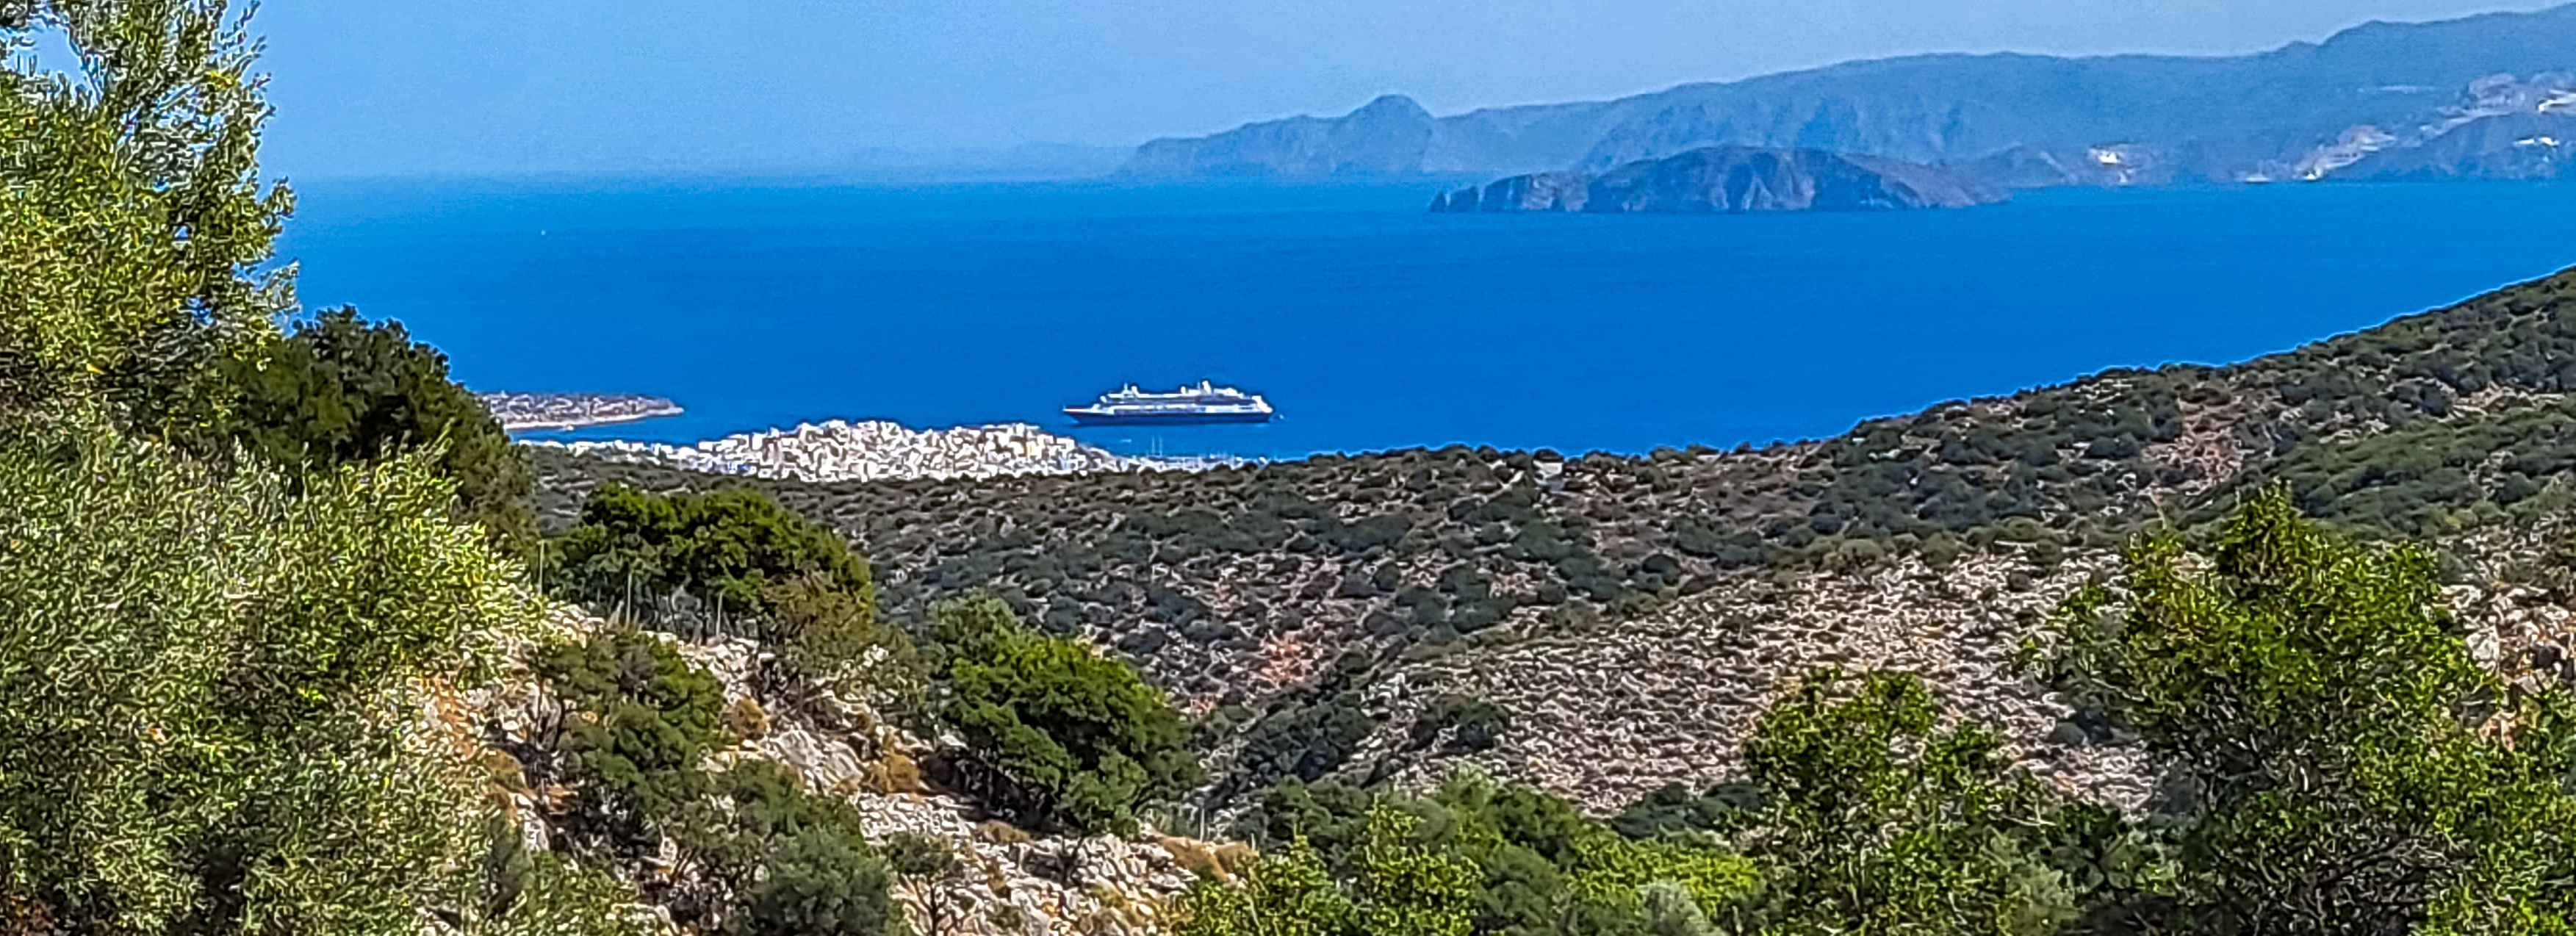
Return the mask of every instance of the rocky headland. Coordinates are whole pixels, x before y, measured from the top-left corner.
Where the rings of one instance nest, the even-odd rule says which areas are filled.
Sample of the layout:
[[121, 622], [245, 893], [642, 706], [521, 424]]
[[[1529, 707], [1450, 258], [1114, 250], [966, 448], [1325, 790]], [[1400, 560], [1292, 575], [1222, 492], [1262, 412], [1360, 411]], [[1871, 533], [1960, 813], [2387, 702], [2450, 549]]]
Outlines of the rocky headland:
[[738, 434], [688, 445], [623, 441], [534, 441], [528, 444], [557, 448], [606, 461], [641, 464], [686, 471], [810, 482], [979, 479], [1015, 475], [1062, 475], [1120, 471], [1189, 470], [1245, 464], [1241, 459], [1124, 456], [1025, 423], [914, 430], [892, 421], [830, 421]]
[[666, 398], [634, 394], [596, 393], [545, 393], [489, 392], [478, 395], [505, 431], [576, 428], [679, 415], [683, 408]]
[[1569, 172], [1522, 175], [1436, 197], [1430, 209], [1437, 212], [1731, 213], [1821, 211], [1881, 211], [1941, 207], [1966, 207], [2005, 201], [2006, 193], [1947, 170], [1897, 160], [1804, 149], [1767, 149], [1729, 146], [1701, 148], [1664, 159], [1638, 161], [1596, 176]]

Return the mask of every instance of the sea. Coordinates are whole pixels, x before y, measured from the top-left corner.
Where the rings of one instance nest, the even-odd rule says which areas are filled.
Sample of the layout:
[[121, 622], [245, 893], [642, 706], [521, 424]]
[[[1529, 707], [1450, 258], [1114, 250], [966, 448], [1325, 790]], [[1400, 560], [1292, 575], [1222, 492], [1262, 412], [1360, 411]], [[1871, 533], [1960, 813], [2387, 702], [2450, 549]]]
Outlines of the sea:
[[[1440, 185], [1127, 187], [1105, 183], [870, 184], [822, 179], [556, 178], [528, 180], [327, 180], [303, 184], [279, 252], [298, 266], [305, 309], [351, 305], [445, 351], [455, 377], [476, 390], [636, 392], [674, 398], [685, 415], [541, 436], [684, 442], [823, 419], [890, 419], [915, 427], [1029, 421], [1124, 453], [1269, 457], [1451, 445], [1632, 453], [1697, 444], [1720, 447], [1839, 434], [1865, 418], [2068, 380], [2106, 367], [2242, 361], [2576, 265], [2576, 183], [2344, 184], [2026, 192], [2002, 206], [1892, 213], [1719, 216], [1446, 215], [1425, 210]], [[1161, 390], [1204, 379], [1267, 395], [1281, 418], [1259, 426], [1074, 428], [1060, 410], [1126, 384]]]

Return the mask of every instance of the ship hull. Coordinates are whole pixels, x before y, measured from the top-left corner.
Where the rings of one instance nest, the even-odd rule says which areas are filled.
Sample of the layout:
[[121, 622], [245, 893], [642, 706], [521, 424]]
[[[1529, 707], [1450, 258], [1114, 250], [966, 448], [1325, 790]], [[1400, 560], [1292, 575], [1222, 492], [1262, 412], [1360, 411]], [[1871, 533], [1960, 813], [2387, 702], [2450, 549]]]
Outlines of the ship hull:
[[1272, 413], [1201, 413], [1144, 415], [1134, 414], [1108, 414], [1071, 412], [1067, 413], [1077, 425], [1087, 426], [1126, 425], [1193, 425], [1266, 423], [1272, 419]]

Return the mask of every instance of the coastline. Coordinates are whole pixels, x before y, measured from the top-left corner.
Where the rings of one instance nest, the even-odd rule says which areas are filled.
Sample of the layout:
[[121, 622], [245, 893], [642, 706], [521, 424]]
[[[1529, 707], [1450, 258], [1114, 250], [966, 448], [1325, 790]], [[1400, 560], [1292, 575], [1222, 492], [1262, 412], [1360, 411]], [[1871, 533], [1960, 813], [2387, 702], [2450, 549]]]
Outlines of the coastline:
[[1260, 464], [1257, 460], [1226, 456], [1177, 457], [1121, 455], [1026, 422], [916, 429], [889, 420], [836, 420], [740, 433], [689, 444], [612, 440], [519, 440], [521, 444], [548, 447], [625, 462], [651, 464], [682, 470], [809, 482], [970, 479], [1027, 475], [1067, 475], [1148, 471], [1195, 471]]
[[663, 410], [560, 421], [516, 422], [502, 422], [501, 427], [506, 432], [562, 431], [635, 422], [644, 420], [681, 415], [685, 411], [677, 405]]
[[674, 416], [685, 411], [671, 399], [638, 394], [487, 392], [478, 395], [505, 432], [568, 430]]

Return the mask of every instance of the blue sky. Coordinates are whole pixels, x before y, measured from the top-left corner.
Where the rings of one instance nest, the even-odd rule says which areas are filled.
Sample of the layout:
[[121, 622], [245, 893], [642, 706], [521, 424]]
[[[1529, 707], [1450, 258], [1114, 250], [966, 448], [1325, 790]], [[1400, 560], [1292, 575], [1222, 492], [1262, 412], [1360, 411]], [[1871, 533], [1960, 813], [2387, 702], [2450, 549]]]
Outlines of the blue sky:
[[1412, 94], [1438, 114], [1491, 105], [1608, 97], [1698, 80], [1723, 80], [1850, 59], [1934, 51], [2235, 53], [2317, 38], [2370, 19], [2419, 20], [2554, 4], [2436, 0], [1489, 0], [1476, 3], [1362, 0], [266, 0], [259, 15], [279, 110], [266, 163], [292, 176], [696, 169], [755, 170], [827, 165], [866, 148], [985, 148], [1040, 141], [1118, 146], [1294, 113], [1341, 113], [1384, 91]]

